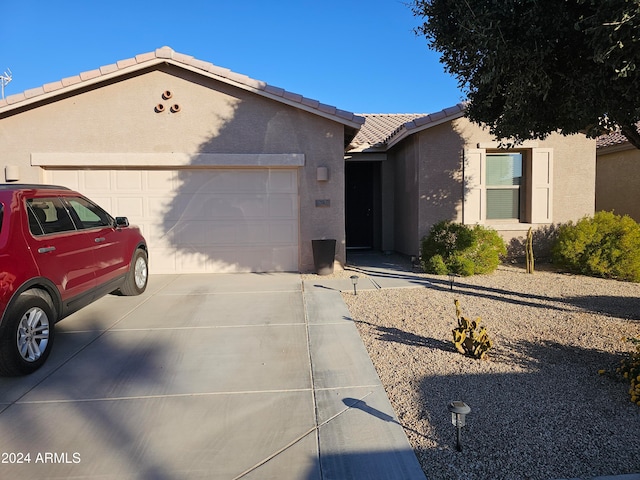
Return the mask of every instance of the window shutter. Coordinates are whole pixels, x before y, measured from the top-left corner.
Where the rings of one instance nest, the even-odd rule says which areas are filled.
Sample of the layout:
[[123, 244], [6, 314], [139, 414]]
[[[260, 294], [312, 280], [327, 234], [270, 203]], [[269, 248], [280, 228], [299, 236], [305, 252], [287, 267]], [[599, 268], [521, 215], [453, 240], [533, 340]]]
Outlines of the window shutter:
[[532, 181], [531, 204], [531, 223], [552, 223], [553, 179], [553, 149], [545, 148], [532, 148]]
[[483, 149], [469, 149], [464, 152], [463, 173], [464, 178], [463, 205], [463, 224], [473, 224], [482, 223], [486, 217], [485, 173], [486, 151]]

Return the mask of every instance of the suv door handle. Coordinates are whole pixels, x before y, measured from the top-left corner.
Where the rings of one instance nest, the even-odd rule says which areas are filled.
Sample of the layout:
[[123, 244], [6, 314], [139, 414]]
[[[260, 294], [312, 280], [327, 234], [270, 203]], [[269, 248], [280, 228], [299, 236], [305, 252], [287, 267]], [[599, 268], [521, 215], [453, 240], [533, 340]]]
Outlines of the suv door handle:
[[100, 243], [105, 241], [107, 239], [103, 237], [98, 237], [94, 239], [95, 243]]
[[57, 249], [53, 246], [49, 246], [51, 247], [42, 247], [38, 249], [38, 253], [46, 253], [51, 252], [56, 250]]

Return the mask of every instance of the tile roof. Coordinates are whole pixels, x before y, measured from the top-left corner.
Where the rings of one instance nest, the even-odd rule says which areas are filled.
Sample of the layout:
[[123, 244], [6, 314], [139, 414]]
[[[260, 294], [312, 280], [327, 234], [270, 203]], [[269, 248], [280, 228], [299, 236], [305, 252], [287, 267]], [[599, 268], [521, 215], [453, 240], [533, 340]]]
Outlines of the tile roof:
[[369, 150], [384, 150], [394, 145], [409, 135], [428, 128], [463, 116], [466, 108], [465, 103], [460, 104], [431, 114], [359, 114], [365, 118], [365, 123], [349, 146], [348, 151], [355, 152]]
[[609, 134], [597, 137], [596, 142], [597, 148], [600, 148], [617, 145], [627, 142], [626, 138], [621, 132], [617, 131]]
[[[600, 136], [596, 139], [596, 143], [597, 149], [627, 144], [629, 143], [627, 137], [618, 130], [605, 135]], [[635, 125], [640, 132], [640, 121]]]
[[365, 123], [351, 143], [350, 149], [358, 149], [382, 146], [390, 134], [406, 123], [425, 116], [425, 114], [359, 114], [365, 119]]
[[146, 53], [89, 71], [16, 94], [0, 100], [0, 114], [13, 109], [51, 98], [61, 93], [97, 83], [133, 71], [164, 63], [171, 63], [197, 72], [223, 82], [296, 107], [345, 124], [357, 130], [364, 122], [364, 118], [354, 114], [266, 83], [232, 71], [175, 51], [169, 47], [165, 46], [152, 52]]

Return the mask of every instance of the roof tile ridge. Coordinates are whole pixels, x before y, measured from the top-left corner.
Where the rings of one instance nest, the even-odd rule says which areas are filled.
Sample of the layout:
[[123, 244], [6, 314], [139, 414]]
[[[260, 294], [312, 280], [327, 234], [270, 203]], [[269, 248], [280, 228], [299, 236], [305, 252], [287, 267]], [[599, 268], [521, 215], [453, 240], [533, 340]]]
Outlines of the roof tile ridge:
[[[354, 113], [339, 109], [335, 106], [327, 105], [315, 100], [305, 98], [303, 95], [289, 91], [283, 88], [271, 85], [266, 82], [254, 79], [246, 75], [235, 72], [229, 69], [217, 66], [209, 62], [197, 59], [191, 56], [181, 54], [166, 46], [156, 50], [154, 53], [157, 58], [164, 58], [174, 60], [208, 72], [215, 75], [283, 98], [329, 114], [338, 116], [342, 118], [362, 124], [365, 120]], [[136, 57], [138, 61], [148, 59], [146, 53]]]
[[156, 58], [166, 58], [173, 59], [176, 52], [170, 47], [165, 45], [165, 46], [155, 49], [153, 53], [155, 54]]
[[125, 59], [117, 61], [116, 64], [119, 70], [132, 66], [136, 65], [137, 63], [136, 59], [134, 58], [127, 58], [129, 59]]
[[436, 112], [419, 117], [408, 122], [406, 122], [399, 126], [384, 139], [384, 143], [388, 143], [391, 139], [400, 134], [403, 129], [408, 132], [415, 129], [456, 115], [462, 113], [466, 110], [467, 102], [462, 102], [450, 107], [446, 108]]
[[375, 116], [399, 117], [402, 116], [425, 116], [429, 114], [421, 113], [364, 113], [360, 112], [362, 113], [357, 113], [358, 115]]
[[139, 54], [134, 57], [136, 61], [138, 64], [146, 62], [152, 60], [157, 59], [155, 50], [154, 52], [150, 52]]
[[233, 71], [229, 69], [217, 66], [212, 63], [197, 59], [192, 56], [179, 53], [168, 46], [163, 46], [153, 51], [139, 54], [132, 58], [125, 59], [57, 81], [51, 82], [24, 92], [8, 96], [0, 101], [0, 107], [13, 104], [103, 76], [116, 73], [127, 68], [136, 66], [150, 61], [166, 59], [187, 65], [225, 79], [287, 100], [330, 115], [339, 117], [355, 123], [364, 124], [365, 120], [363, 116], [322, 103], [317, 100], [307, 98], [301, 95]]
[[[120, 60], [115, 63], [102, 66], [96, 69], [80, 72], [79, 74], [56, 81], [47, 83], [41, 86], [29, 89], [23, 92], [8, 96], [4, 99], [0, 100], [0, 106], [5, 106], [13, 104], [49, 93], [106, 75], [115, 73], [126, 68], [158, 58], [175, 58], [175, 51], [169, 47], [163, 47], [154, 51], [136, 55], [134, 58]], [[187, 56], [183, 55], [179, 61], [185, 62]]]

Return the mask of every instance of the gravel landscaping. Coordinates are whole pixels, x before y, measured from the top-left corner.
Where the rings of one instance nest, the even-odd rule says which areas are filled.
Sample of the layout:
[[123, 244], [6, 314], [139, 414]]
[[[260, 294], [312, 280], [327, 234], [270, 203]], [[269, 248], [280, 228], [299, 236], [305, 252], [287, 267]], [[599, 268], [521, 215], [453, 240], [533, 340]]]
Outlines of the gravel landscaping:
[[[582, 478], [640, 472], [640, 406], [631, 403], [627, 385], [597, 371], [601, 369], [614, 370], [621, 358], [634, 348], [621, 337], [640, 337], [640, 285], [542, 270], [530, 276], [519, 266], [502, 266], [493, 274], [456, 279], [452, 290], [447, 276], [419, 275], [431, 281], [428, 287], [358, 291], [358, 295], [342, 294], [399, 419], [429, 480], [444, 479], [537, 479]], [[454, 299], [459, 299], [464, 316], [481, 319], [495, 345], [484, 361], [457, 354], [451, 341], [451, 331], [456, 325]], [[463, 452], [455, 451], [455, 431], [446, 407], [451, 400], [463, 400], [473, 409], [462, 432]]]

